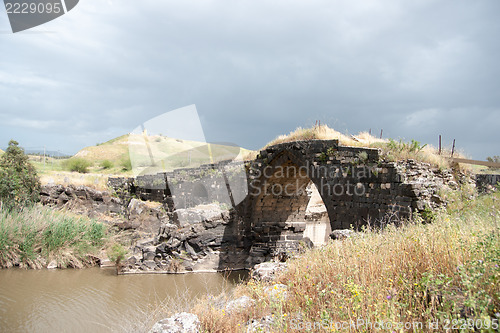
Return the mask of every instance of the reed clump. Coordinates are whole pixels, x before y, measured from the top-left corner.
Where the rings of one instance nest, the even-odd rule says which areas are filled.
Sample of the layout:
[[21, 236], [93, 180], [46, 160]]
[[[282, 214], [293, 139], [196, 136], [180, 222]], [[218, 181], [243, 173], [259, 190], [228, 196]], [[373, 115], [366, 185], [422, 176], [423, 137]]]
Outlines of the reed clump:
[[52, 261], [56, 262], [58, 267], [72, 267], [79, 268], [93, 264], [92, 257], [98, 253], [104, 246], [107, 238], [107, 228], [103, 223], [65, 211], [58, 211], [38, 205], [13, 211], [0, 210], [0, 267], [5, 268], [16, 266], [27, 268], [42, 268]]

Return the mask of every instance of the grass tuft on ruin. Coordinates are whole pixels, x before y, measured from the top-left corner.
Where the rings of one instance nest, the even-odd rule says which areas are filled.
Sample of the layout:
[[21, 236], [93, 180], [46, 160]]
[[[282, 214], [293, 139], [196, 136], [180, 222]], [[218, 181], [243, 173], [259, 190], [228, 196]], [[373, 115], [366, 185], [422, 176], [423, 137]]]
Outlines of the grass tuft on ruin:
[[[374, 148], [380, 149], [382, 159], [388, 161], [396, 162], [411, 159], [421, 162], [428, 163], [435, 167], [444, 168], [448, 168], [451, 166], [449, 161], [446, 157], [451, 155], [451, 151], [443, 150], [440, 155], [438, 150], [431, 145], [423, 144], [415, 140], [408, 141], [378, 138], [367, 132], [362, 132], [356, 135], [344, 134], [333, 129], [326, 125], [321, 125], [308, 128], [304, 128], [300, 127], [286, 135], [281, 135], [266, 145], [263, 149], [267, 147], [287, 142], [317, 140], [338, 140], [340, 145], [353, 147]], [[255, 158], [257, 153], [249, 155], [245, 159]], [[457, 158], [460, 155], [455, 153]]]

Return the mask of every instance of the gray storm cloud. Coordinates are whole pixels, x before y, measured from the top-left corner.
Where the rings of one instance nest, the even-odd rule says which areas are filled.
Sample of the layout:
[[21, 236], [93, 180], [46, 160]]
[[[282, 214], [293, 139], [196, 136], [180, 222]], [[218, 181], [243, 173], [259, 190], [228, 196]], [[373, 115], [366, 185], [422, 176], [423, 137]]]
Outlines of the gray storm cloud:
[[131, 131], [140, 123], [171, 110], [193, 104], [197, 105], [207, 141], [233, 142], [243, 147], [257, 149], [278, 135], [320, 120], [341, 131], [384, 130], [385, 136], [410, 139], [435, 144], [440, 133], [448, 140], [457, 139], [458, 145], [472, 157], [483, 159], [490, 155], [498, 155], [500, 100], [498, 91], [500, 74], [498, 36], [500, 32], [500, 23], [496, 18], [500, 5], [499, 1], [421, 1], [414, 3], [395, 1], [254, 1], [222, 2], [224, 1], [119, 1], [82, 1], [70, 13], [25, 33], [12, 34], [6, 14], [0, 12], [0, 94], [0, 147], [13, 137], [26, 146], [44, 145], [71, 152]]

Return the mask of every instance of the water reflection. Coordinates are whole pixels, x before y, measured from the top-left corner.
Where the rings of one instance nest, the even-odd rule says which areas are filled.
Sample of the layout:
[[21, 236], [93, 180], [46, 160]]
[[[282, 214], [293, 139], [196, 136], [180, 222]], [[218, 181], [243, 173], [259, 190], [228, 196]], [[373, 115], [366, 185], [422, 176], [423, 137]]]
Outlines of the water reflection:
[[208, 293], [216, 295], [225, 289], [231, 289], [237, 281], [246, 277], [246, 272], [233, 272], [225, 278], [222, 274], [210, 273], [174, 275], [157, 274], [116, 276], [113, 269], [105, 270], [96, 268], [81, 270], [20, 270], [16, 269], [0, 270], [0, 332], [120, 332], [144, 328], [144, 324], [154, 320], [153, 312], [164, 303], [169, 308], [183, 310], [193, 300], [200, 296]]

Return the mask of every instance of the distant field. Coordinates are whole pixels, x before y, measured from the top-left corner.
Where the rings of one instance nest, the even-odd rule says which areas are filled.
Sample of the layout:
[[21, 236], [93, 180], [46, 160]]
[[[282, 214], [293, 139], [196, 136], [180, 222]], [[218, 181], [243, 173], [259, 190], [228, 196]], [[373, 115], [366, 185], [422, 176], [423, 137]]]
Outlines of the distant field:
[[[218, 144], [207, 145], [206, 143], [176, 139], [157, 135], [153, 136], [131, 135], [127, 134], [98, 145], [84, 148], [69, 159], [61, 159], [39, 156], [29, 156], [41, 177], [42, 184], [53, 183], [64, 184], [87, 185], [102, 189], [106, 187], [106, 181], [109, 176], [131, 176], [135, 174], [152, 173], [190, 167], [197, 167], [201, 164], [207, 164], [229, 159], [242, 158], [255, 152], [238, 147]], [[75, 172], [69, 172], [67, 166], [69, 160], [73, 160], [78, 158], [89, 162], [88, 172], [84, 174]]]
[[132, 164], [137, 173], [152, 173], [160, 171], [169, 171], [181, 168], [189, 168], [198, 167], [203, 164], [215, 163], [224, 160], [232, 160], [237, 159], [242, 160], [244, 156], [252, 151], [238, 147], [220, 144], [209, 144], [202, 142], [191, 141], [175, 139], [156, 135], [157, 136], [129, 135], [130, 152], [130, 156]]

